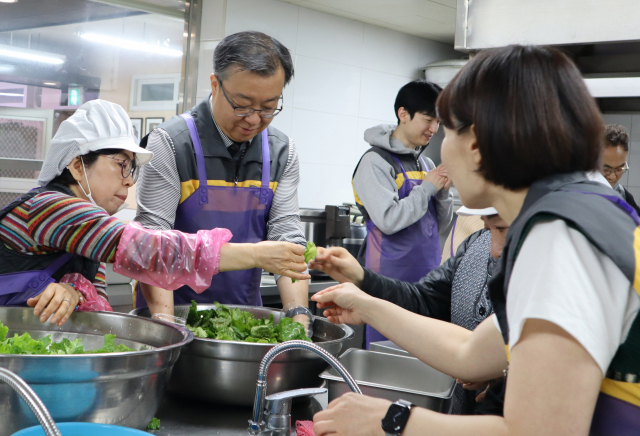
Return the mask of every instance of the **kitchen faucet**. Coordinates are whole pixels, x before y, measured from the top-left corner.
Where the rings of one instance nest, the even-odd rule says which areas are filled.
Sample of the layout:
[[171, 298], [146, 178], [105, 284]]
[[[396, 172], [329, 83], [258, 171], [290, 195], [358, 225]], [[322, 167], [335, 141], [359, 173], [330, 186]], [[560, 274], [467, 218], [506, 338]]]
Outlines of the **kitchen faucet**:
[[[318, 388], [300, 389], [282, 392], [266, 397], [267, 385], [267, 377], [269, 366], [278, 355], [290, 350], [299, 349], [313, 352], [319, 355], [339, 373], [353, 392], [363, 394], [353, 378], [336, 358], [324, 349], [310, 342], [298, 340], [293, 340], [276, 345], [264, 356], [259, 367], [253, 413], [253, 419], [249, 421], [248, 433], [252, 435], [267, 434], [274, 436], [289, 436], [291, 431], [291, 403], [293, 398], [303, 396], [314, 395], [327, 392], [325, 388]], [[268, 417], [265, 423], [265, 413]]]

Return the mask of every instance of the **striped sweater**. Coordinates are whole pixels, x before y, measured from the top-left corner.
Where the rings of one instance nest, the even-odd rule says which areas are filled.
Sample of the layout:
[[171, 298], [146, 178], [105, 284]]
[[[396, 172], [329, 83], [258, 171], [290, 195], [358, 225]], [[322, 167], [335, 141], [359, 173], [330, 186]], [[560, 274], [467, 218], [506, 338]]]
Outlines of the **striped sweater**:
[[84, 200], [58, 192], [48, 191], [37, 195], [13, 209], [0, 222], [0, 240], [8, 249], [31, 255], [41, 255], [59, 251], [68, 251], [101, 262], [99, 270], [93, 282], [98, 292], [106, 298], [105, 263], [113, 263], [115, 259], [116, 249], [125, 225], [116, 218], [110, 216], [102, 209]]

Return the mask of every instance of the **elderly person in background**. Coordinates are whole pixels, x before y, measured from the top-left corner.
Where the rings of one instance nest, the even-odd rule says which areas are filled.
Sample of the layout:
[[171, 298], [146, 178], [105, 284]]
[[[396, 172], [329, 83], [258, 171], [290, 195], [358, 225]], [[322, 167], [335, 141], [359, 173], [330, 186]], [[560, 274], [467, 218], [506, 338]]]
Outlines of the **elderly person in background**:
[[612, 188], [616, 191], [640, 214], [640, 209], [636, 203], [632, 194], [619, 182], [623, 175], [629, 168], [627, 161], [629, 146], [629, 136], [621, 125], [610, 124], [605, 126], [606, 131], [605, 146], [603, 152], [603, 164], [601, 172], [610, 184]]
[[[341, 283], [350, 282], [371, 296], [393, 303], [409, 311], [425, 316], [453, 323], [473, 331], [482, 321], [493, 313], [487, 287], [495, 265], [502, 252], [509, 225], [501, 219], [494, 208], [480, 209], [469, 209], [463, 206], [457, 211], [458, 215], [468, 217], [476, 217], [484, 223], [484, 228], [467, 237], [460, 245], [455, 255], [415, 283], [389, 278], [363, 267], [344, 248], [319, 249], [319, 255], [309, 264], [313, 268], [323, 271]], [[494, 413], [487, 410], [480, 410], [476, 401], [477, 390], [487, 384], [466, 383], [455, 387], [452, 413], [468, 415], [478, 413]]]

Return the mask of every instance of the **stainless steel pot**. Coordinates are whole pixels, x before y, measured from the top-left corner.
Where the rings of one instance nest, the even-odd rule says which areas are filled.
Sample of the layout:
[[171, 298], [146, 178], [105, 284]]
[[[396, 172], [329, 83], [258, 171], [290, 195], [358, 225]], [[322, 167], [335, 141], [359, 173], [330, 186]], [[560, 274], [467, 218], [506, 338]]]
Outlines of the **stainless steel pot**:
[[[193, 398], [229, 405], [251, 406], [254, 400], [256, 381], [261, 360], [274, 345], [197, 338], [184, 348], [174, 368], [169, 387], [169, 391]], [[301, 350], [295, 350], [277, 357], [270, 367], [268, 378], [268, 394], [295, 389], [321, 386], [322, 380], [317, 376], [329, 366], [322, 358], [312, 352]], [[324, 318], [316, 317], [314, 324], [314, 334], [313, 339], [316, 344], [335, 356], [342, 350], [344, 342], [353, 337], [354, 331], [346, 325], [333, 325]], [[281, 311], [262, 307], [228, 305], [230, 307], [249, 311], [258, 318], [267, 318], [272, 313], [277, 324], [283, 315]], [[149, 318], [149, 308], [140, 308], [130, 313]], [[214, 308], [216, 306], [200, 304], [198, 310]], [[176, 306], [176, 313], [183, 310], [189, 306]]]
[[314, 242], [316, 246], [326, 247], [326, 221], [327, 215], [325, 209], [301, 209], [299, 210], [305, 238], [308, 241]]
[[[162, 396], [167, 386], [172, 368], [179, 356], [181, 347], [192, 341], [193, 335], [186, 328], [124, 314], [101, 312], [77, 312], [61, 327], [47, 323], [42, 323], [33, 314], [33, 308], [0, 307], [0, 321], [9, 328], [9, 335], [27, 333], [36, 338], [51, 334], [53, 340], [82, 338], [85, 349], [94, 349], [103, 346], [103, 334], [113, 334], [117, 336], [116, 343], [123, 343], [138, 351], [127, 353], [84, 355], [0, 355], [0, 366], [13, 372], [26, 381], [44, 403], [56, 422], [89, 422], [119, 425], [133, 428], [144, 429], [156, 412]], [[0, 436], [8, 436], [21, 429], [38, 424], [35, 416], [28, 407], [8, 385], [0, 385]]]

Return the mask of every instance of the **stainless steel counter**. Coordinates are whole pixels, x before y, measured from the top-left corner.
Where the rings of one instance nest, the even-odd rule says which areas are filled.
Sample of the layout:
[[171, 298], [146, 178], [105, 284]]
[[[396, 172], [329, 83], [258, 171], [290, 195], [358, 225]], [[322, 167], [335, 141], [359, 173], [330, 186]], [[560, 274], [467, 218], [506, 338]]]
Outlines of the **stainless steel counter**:
[[[163, 436], [247, 436], [248, 421], [252, 416], [252, 408], [228, 407], [186, 399], [174, 395], [166, 394], [156, 415], [161, 422], [161, 428], [156, 431], [149, 431], [151, 435]], [[292, 426], [295, 430], [295, 420], [311, 420], [314, 414], [326, 408], [327, 402], [327, 393], [310, 400], [306, 399], [293, 404]]]

